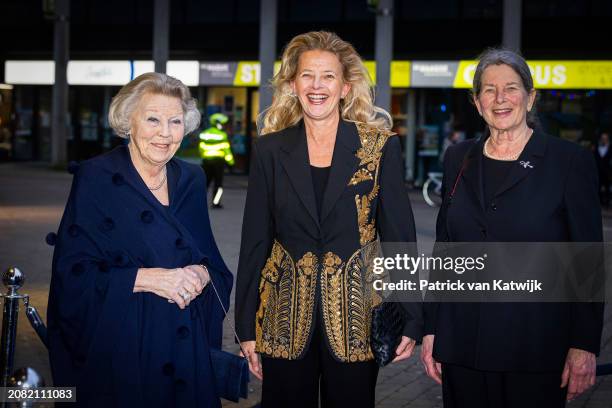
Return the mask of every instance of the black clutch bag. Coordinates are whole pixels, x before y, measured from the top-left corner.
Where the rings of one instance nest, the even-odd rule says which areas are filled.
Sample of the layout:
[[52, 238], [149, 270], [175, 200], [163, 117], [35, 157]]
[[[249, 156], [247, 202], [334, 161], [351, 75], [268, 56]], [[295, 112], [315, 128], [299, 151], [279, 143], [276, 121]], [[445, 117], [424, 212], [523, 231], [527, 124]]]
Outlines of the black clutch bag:
[[[231, 353], [222, 350], [211, 348], [210, 353], [211, 362], [215, 384], [215, 388], [217, 395], [221, 398], [238, 403], [240, 398], [248, 398], [248, 392], [249, 372], [247, 359]], [[211, 277], [210, 283], [226, 317], [227, 312], [213, 282]], [[237, 334], [232, 324], [232, 328], [236, 340], [241, 344]]]
[[407, 319], [406, 313], [402, 306], [396, 302], [384, 302], [372, 309], [371, 336], [371, 347], [375, 360], [380, 367], [388, 365], [396, 356], [396, 351], [401, 341], [402, 335]]
[[245, 358], [239, 356], [219, 349], [211, 349], [210, 354], [215, 382], [215, 388], [218, 396], [237, 403], [240, 398], [248, 398], [248, 391], [249, 373], [248, 364]]

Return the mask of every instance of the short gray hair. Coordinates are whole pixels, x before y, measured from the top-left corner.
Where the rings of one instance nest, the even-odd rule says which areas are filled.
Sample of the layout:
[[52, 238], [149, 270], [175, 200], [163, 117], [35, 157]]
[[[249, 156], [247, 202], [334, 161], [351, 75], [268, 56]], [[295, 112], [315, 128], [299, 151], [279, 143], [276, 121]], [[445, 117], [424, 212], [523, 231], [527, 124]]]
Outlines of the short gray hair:
[[189, 134], [199, 127], [201, 115], [197, 107], [196, 99], [192, 98], [188, 87], [179, 80], [175, 78], [162, 73], [149, 72], [141, 75], [131, 81], [121, 88], [117, 95], [113, 97], [109, 110], [108, 119], [110, 126], [118, 136], [126, 138], [129, 137], [131, 116], [142, 97], [146, 94], [158, 94], [172, 97], [176, 97], [180, 99], [184, 115], [185, 130], [185, 134]]
[[[518, 53], [506, 48], [489, 48], [480, 54], [477, 60], [479, 61], [474, 74], [472, 89], [472, 97], [477, 98], [481, 91], [482, 85], [482, 76], [487, 67], [493, 65], [506, 65], [513, 69], [520, 78], [523, 86], [528, 94], [535, 89], [533, 80], [530, 69], [525, 59]], [[537, 117], [533, 108], [527, 114], [527, 122], [530, 127], [537, 126]]]

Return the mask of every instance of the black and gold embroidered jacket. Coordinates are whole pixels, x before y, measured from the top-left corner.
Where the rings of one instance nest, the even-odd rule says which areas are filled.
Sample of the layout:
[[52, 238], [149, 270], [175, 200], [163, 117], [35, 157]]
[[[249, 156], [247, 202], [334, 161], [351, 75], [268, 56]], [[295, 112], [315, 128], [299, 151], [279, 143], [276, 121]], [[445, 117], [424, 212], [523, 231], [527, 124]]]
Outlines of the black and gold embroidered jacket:
[[[381, 301], [379, 294], [373, 290], [372, 257], [377, 255], [378, 240], [389, 242], [414, 242], [416, 238], [413, 215], [403, 180], [403, 168], [398, 137], [365, 124], [341, 121], [338, 128], [328, 183], [325, 191], [320, 217], [317, 210], [309, 165], [307, 142], [303, 123], [262, 137], [254, 144], [243, 225], [236, 291], [236, 329], [242, 341], [257, 340], [257, 352], [276, 358], [299, 359], [307, 349], [315, 324], [316, 308], [320, 308], [326, 341], [335, 359], [344, 362], [366, 361], [373, 358], [370, 347], [371, 309]], [[411, 319], [405, 329], [404, 335], [417, 339], [421, 337], [422, 321], [420, 307], [408, 305]]]

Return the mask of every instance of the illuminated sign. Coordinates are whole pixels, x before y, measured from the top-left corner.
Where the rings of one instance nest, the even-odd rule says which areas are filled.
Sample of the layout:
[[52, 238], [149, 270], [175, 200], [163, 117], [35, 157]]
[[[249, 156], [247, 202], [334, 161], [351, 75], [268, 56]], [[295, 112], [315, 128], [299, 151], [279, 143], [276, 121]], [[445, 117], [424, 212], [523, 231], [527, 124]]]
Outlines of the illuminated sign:
[[187, 61], [168, 61], [166, 67], [166, 73], [171, 76], [178, 79], [188, 86], [199, 86], [199, 77], [200, 63], [197, 61]]
[[[528, 64], [530, 68], [536, 89], [612, 89], [612, 61], [571, 61], [549, 60], [529, 60]], [[476, 61], [461, 61], [452, 87], [459, 88], [471, 88], [475, 69], [476, 69]]]
[[238, 86], [259, 86], [260, 80], [260, 63], [256, 61], [240, 61], [238, 63], [236, 73], [233, 81], [233, 85]]
[[[95, 85], [122, 86], [141, 74], [154, 71], [154, 61], [72, 61], [68, 62], [67, 77], [69, 85]], [[179, 79], [187, 86], [197, 86], [199, 82], [198, 70], [199, 66], [199, 61], [168, 61], [166, 69], [167, 74]]]
[[68, 63], [67, 74], [68, 84], [73, 85], [109, 85], [107, 86], [123, 85], [130, 81], [134, 76], [132, 66], [129, 61], [71, 61]]
[[395, 88], [406, 87], [404, 88], [410, 87], [410, 83], [412, 79], [411, 66], [412, 62], [408, 61], [391, 61], [391, 74], [390, 83], [391, 87]]
[[459, 63], [455, 61], [412, 61], [412, 73], [410, 86], [414, 87], [431, 88], [452, 88]]
[[[390, 69], [391, 69], [390, 76], [390, 85], [395, 88], [408, 87], [410, 86], [410, 82], [411, 74], [410, 70], [411, 62], [409, 61], [392, 61]], [[364, 61], [364, 65], [368, 72], [373, 83], [376, 84], [376, 61]]]
[[[531, 60], [527, 62], [531, 69], [536, 89], [612, 89], [612, 61]], [[426, 61], [417, 60], [413, 61], [391, 61], [390, 84], [393, 88], [471, 88], [476, 64], [475, 60], [445, 61]], [[261, 69], [259, 61], [210, 62], [186, 61], [167, 61], [167, 73], [179, 79], [189, 86], [233, 86], [256, 87], [260, 85]], [[68, 84], [73, 85], [97, 85], [122, 86], [140, 74], [154, 70], [153, 61], [70, 61], [67, 68]], [[54, 81], [54, 61], [5, 61], [5, 83], [10, 84], [52, 85]], [[372, 61], [363, 61], [373, 83], [376, 83], [376, 63]], [[280, 62], [276, 61], [274, 65], [275, 74], [280, 68]]]
[[199, 84], [220, 85], [229, 85], [233, 84], [234, 79], [238, 63], [234, 62], [201, 62], [199, 69]]
[[52, 85], [54, 82], [55, 66], [53, 61], [5, 61], [5, 78], [4, 83], [16, 85], [24, 84], [31, 85]]

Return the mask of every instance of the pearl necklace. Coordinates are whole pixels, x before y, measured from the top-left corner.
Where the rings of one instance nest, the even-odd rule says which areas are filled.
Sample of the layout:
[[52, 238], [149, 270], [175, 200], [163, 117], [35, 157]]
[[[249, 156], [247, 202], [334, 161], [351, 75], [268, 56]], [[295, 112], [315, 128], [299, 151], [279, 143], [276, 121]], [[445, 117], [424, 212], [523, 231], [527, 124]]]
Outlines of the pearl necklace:
[[[486, 157], [496, 160], [507, 161], [515, 161], [518, 159], [524, 148], [512, 155], [502, 156], [496, 156], [490, 153], [488, 149], [492, 137], [490, 136], [486, 141], [484, 145], [483, 152]], [[527, 139], [531, 136], [530, 130], [529, 128]]]
[[147, 184], [147, 186], [150, 191], [154, 191], [158, 190], [163, 186], [166, 181], [167, 173], [166, 167], [164, 167], [164, 174], [162, 180], [158, 185], [154, 187], [149, 187]]

